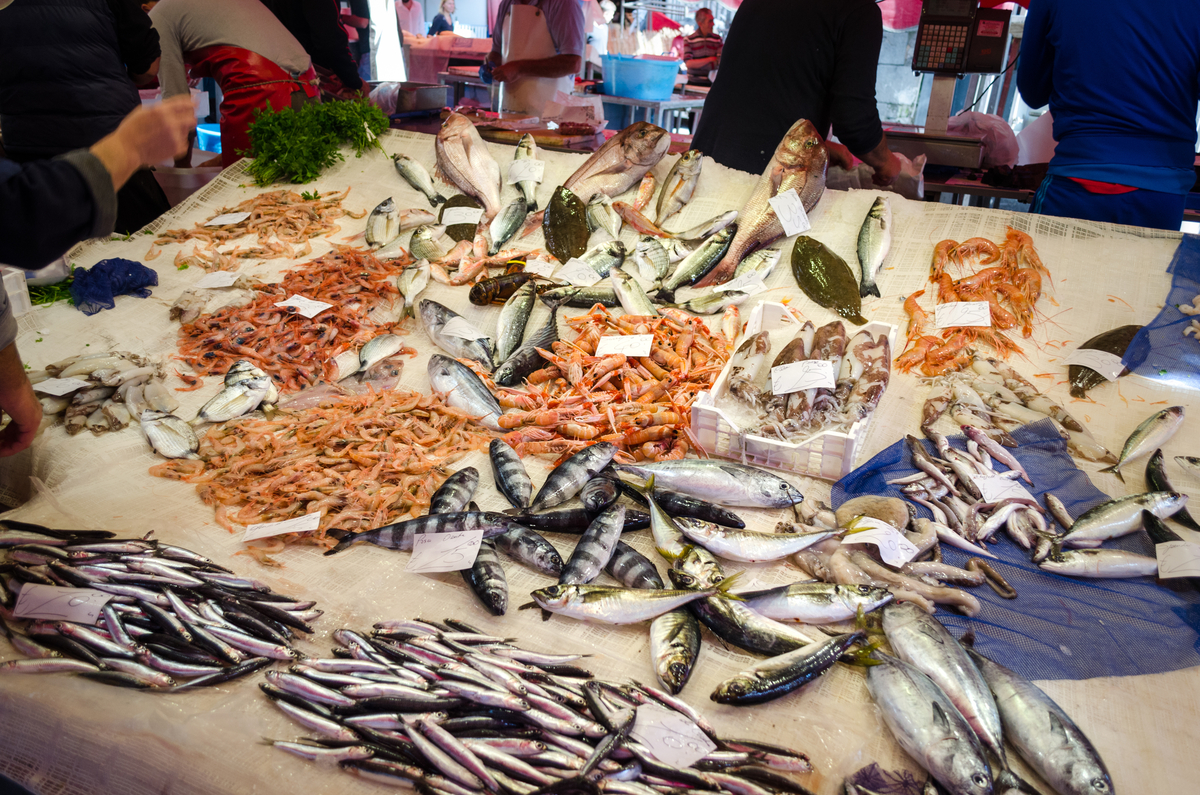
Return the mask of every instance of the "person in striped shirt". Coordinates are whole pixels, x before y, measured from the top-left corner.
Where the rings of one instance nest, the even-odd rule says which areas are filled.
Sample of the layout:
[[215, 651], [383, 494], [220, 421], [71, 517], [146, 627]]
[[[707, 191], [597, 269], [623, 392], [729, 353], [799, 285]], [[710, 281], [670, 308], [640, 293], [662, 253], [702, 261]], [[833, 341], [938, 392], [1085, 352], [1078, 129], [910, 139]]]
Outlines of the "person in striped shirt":
[[722, 47], [722, 38], [713, 32], [714, 19], [712, 11], [707, 8], [700, 8], [695, 15], [697, 30], [684, 39], [684, 58], [688, 72], [688, 83], [694, 85], [711, 86], [709, 74], [718, 68]]

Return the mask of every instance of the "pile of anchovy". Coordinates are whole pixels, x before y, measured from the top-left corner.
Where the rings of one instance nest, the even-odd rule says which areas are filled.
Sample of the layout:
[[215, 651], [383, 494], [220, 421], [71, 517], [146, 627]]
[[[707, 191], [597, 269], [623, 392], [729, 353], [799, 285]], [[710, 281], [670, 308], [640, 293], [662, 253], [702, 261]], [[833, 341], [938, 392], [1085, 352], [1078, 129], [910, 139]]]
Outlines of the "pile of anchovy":
[[[29, 658], [0, 662], [0, 674], [70, 672], [108, 684], [134, 688], [178, 689], [217, 684], [251, 673], [277, 660], [291, 660], [302, 656], [291, 644], [297, 632], [312, 633], [308, 623], [321, 615], [312, 602], [300, 602], [272, 591], [266, 584], [236, 575], [196, 552], [148, 539], [117, 539], [108, 531], [56, 530], [12, 520], [0, 520], [0, 547], [6, 559], [0, 566], [0, 625], [13, 648]], [[15, 611], [22, 590], [28, 583], [110, 593], [95, 626], [70, 622], [16, 618]]]
[[[285, 672], [271, 670], [261, 688], [287, 716], [316, 738], [299, 742], [274, 741], [276, 747], [310, 760], [339, 763], [341, 769], [357, 777], [439, 795], [469, 795], [486, 791], [526, 795], [535, 791], [652, 795], [686, 788], [740, 795], [807, 794], [808, 790], [776, 771], [811, 772], [812, 766], [800, 752], [753, 741], [722, 739], [694, 708], [663, 691], [637, 683], [617, 684], [591, 678], [591, 673], [572, 664], [582, 655], [536, 653], [452, 619], [441, 623], [413, 620], [383, 621], [368, 635], [341, 628], [332, 635], [339, 644], [328, 659], [309, 659]], [[687, 769], [662, 763], [636, 738], [635, 717], [645, 704], [667, 710], [695, 725], [717, 747]]]

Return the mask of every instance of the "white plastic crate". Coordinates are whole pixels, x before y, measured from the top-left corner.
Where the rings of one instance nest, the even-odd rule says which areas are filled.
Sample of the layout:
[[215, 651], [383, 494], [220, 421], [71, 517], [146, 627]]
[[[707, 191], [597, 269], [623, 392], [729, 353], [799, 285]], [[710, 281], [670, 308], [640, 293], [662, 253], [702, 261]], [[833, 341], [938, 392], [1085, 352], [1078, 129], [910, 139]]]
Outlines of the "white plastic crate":
[[[728, 362], [709, 391], [700, 394], [692, 406], [691, 431], [702, 448], [711, 455], [738, 461], [747, 464], [778, 469], [832, 481], [836, 481], [850, 472], [871, 420], [870, 416], [853, 424], [848, 432], [824, 431], [801, 443], [791, 443], [750, 434], [741, 430], [722, 410], [716, 407], [714, 395], [724, 392], [730, 369]], [[798, 332], [802, 324], [782, 303], [762, 302], [752, 312], [738, 344], [751, 335], [791, 325]], [[888, 335], [891, 354], [895, 355], [896, 325], [871, 321], [864, 328], [877, 338], [881, 334]], [[848, 328], [851, 337], [859, 329]]]
[[8, 295], [8, 299], [12, 314], [16, 317], [22, 316], [32, 310], [31, 300], [26, 282], [26, 276], [24, 270], [6, 266], [0, 266], [0, 273], [3, 279], [3, 286]]

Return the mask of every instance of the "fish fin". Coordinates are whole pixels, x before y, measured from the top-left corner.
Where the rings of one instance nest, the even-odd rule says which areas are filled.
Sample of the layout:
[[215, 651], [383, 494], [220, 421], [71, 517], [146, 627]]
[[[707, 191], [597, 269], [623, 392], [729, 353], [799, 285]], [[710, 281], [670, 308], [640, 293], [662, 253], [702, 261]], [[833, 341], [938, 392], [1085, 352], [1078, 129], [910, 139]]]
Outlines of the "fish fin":
[[961, 638], [959, 638], [959, 643], [966, 648], [973, 649], [976, 639], [975, 631], [973, 626], [970, 626]]
[[675, 296], [673, 290], [669, 290], [665, 288], [660, 288], [654, 297], [654, 301], [658, 303], [669, 304], [675, 304]]
[[872, 284], [867, 286], [860, 284], [860, 299], [869, 296], [881, 297], [881, 294], [876, 284]]
[[524, 610], [537, 608], [538, 606], [537, 602], [532, 601], [519, 605], [518, 610]]
[[727, 577], [715, 586], [718, 594], [728, 599], [735, 601], [744, 601], [742, 597], [730, 592], [735, 583], [739, 581], [744, 573], [744, 571], [739, 571]]
[[839, 661], [851, 665], [862, 667], [870, 667], [882, 664], [883, 661], [874, 657], [874, 651], [882, 645], [882, 641], [877, 641], [869, 644], [864, 648], [843, 654]]
[[950, 730], [950, 722], [948, 717], [939, 704], [935, 702], [931, 702], [933, 722], [942, 726], [944, 730]]
[[324, 556], [330, 556], [339, 553], [352, 546], [365, 541], [360, 534], [349, 534], [344, 537], [333, 547], [323, 552]]
[[1053, 711], [1048, 711], [1049, 725], [1051, 735], [1057, 738], [1064, 745], [1071, 745], [1071, 740], [1060, 718]]
[[1122, 473], [1119, 471], [1120, 462], [1109, 467], [1104, 468], [1098, 471], [1104, 473], [1113, 473], [1123, 484], [1125, 481]]

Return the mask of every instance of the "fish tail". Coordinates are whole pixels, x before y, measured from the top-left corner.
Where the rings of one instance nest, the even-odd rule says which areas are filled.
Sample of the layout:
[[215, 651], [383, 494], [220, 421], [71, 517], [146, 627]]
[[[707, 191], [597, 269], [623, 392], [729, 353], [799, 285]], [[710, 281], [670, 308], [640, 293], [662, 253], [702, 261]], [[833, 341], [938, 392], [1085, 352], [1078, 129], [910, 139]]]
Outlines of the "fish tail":
[[675, 300], [674, 290], [670, 290], [664, 287], [659, 289], [655, 296], [655, 301], [659, 303], [670, 304], [674, 304]]
[[1098, 470], [1103, 473], [1113, 473], [1123, 484], [1125, 481], [1122, 473], [1119, 468], [1122, 464], [1118, 463], [1109, 467]]
[[343, 551], [350, 547], [368, 541], [364, 534], [358, 534], [350, 533], [345, 536], [332, 548], [324, 552], [325, 556], [333, 555]]
[[440, 194], [435, 193], [433, 197], [430, 198], [431, 206], [436, 207], [440, 204], [445, 203], [448, 199]]
[[844, 653], [839, 661], [852, 665], [863, 667], [869, 667], [882, 664], [882, 660], [878, 659], [874, 656], [874, 652], [882, 645], [882, 641], [875, 641], [860, 649]]
[[530, 205], [527, 209], [527, 213], [532, 213], [537, 212], [538, 208], [536, 198]]
[[860, 284], [860, 297], [864, 298], [868, 296], [881, 297], [881, 294], [876, 284], [873, 283], [869, 285]]

